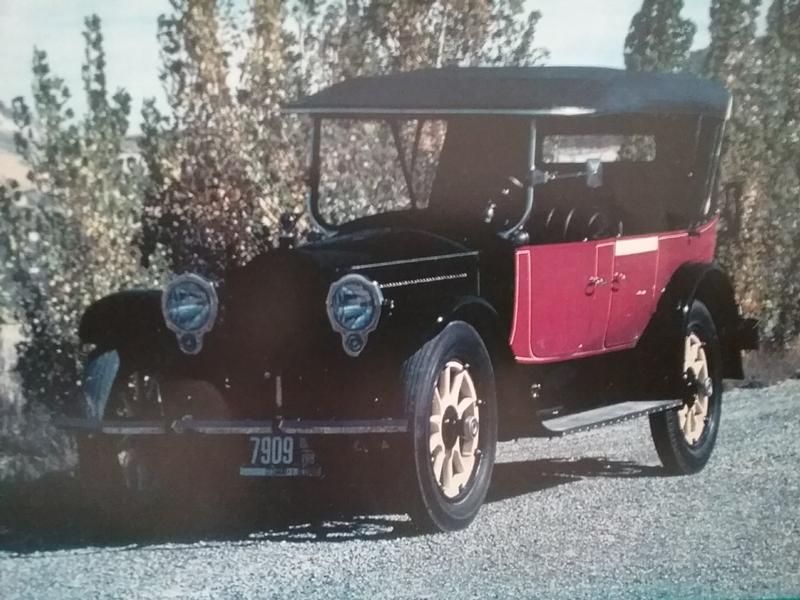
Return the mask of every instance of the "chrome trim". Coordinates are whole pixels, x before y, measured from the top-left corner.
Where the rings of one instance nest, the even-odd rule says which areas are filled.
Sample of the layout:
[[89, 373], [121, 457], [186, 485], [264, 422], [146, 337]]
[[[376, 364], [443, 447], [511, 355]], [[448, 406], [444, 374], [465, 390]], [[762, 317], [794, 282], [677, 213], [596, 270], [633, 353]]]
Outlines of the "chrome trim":
[[[532, 178], [527, 181], [525, 193], [525, 208], [523, 214], [517, 223], [508, 229], [500, 232], [500, 236], [510, 239], [527, 224], [533, 212], [535, 183]], [[537, 127], [535, 119], [532, 119], [529, 126], [529, 137], [528, 158], [529, 168], [531, 173], [535, 172], [537, 144]]]
[[408, 419], [357, 420], [349, 421], [318, 421], [288, 420], [284, 419], [279, 423], [278, 428], [281, 432], [288, 434], [301, 434], [346, 435], [388, 433], [405, 433], [408, 429]]
[[185, 416], [174, 421], [170, 427], [173, 432], [178, 433], [190, 432], [211, 435], [233, 435], [270, 434], [275, 432], [274, 422], [270, 420], [260, 421], [249, 420], [235, 421], [196, 420], [189, 416]]
[[463, 272], [461, 273], [444, 275], [427, 277], [409, 280], [400, 281], [385, 283], [379, 283], [379, 287], [382, 289], [387, 289], [412, 285], [432, 283], [451, 280], [462, 279], [466, 279], [469, 273]]
[[298, 419], [229, 421], [195, 420], [190, 416], [175, 420], [171, 425], [162, 421], [102, 421], [94, 419], [57, 417], [54, 422], [57, 427], [78, 432], [118, 435], [156, 435], [194, 433], [208, 435], [246, 435], [283, 433], [289, 435], [352, 435], [398, 433], [405, 433], [408, 429], [408, 420], [393, 418], [366, 420], [327, 421]]
[[556, 107], [548, 109], [410, 109], [388, 108], [384, 109], [376, 108], [314, 108], [292, 107], [282, 107], [281, 112], [289, 114], [298, 114], [321, 115], [333, 118], [340, 115], [390, 116], [397, 115], [420, 116], [440, 115], [444, 116], [451, 115], [499, 115], [522, 116], [574, 116], [595, 114], [597, 110], [593, 108], [573, 106]]
[[117, 420], [104, 420], [89, 418], [80, 418], [58, 417], [53, 420], [54, 424], [58, 428], [91, 433], [102, 433], [114, 435], [150, 435], [163, 434], [168, 431], [167, 425], [161, 421], [139, 421]]
[[454, 258], [473, 256], [476, 256], [480, 253], [477, 251], [467, 251], [469, 252], [464, 252], [407, 259], [402, 259], [390, 261], [357, 265], [350, 267], [351, 270], [359, 270], [398, 265], [440, 260]]

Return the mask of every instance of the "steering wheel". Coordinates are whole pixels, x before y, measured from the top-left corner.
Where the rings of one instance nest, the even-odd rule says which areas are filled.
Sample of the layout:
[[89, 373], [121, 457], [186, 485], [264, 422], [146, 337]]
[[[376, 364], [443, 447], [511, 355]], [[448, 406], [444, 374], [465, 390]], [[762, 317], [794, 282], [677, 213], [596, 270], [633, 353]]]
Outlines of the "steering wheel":
[[[495, 216], [495, 211], [500, 200], [506, 202], [518, 196], [515, 192], [523, 191], [526, 186], [520, 179], [514, 176], [504, 176], [499, 183], [499, 192], [495, 193], [492, 198], [488, 201], [484, 214], [484, 222], [491, 223]], [[502, 231], [501, 235], [507, 236], [514, 232], [527, 217], [528, 210], [526, 206], [525, 215], [513, 225], [511, 229]]]

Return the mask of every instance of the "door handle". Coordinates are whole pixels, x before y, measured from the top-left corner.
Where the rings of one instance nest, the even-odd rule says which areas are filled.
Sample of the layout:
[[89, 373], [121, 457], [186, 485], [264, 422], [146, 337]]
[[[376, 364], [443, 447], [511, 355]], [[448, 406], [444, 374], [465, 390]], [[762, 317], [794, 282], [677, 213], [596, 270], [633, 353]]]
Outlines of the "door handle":
[[597, 276], [589, 277], [588, 285], [597, 287], [607, 285], [609, 282], [602, 277]]
[[621, 285], [627, 278], [626, 274], [621, 272], [615, 272], [612, 278], [612, 291], [617, 291], [620, 289]]
[[586, 295], [592, 295], [597, 287], [608, 285], [608, 281], [602, 277], [598, 276], [592, 276], [588, 278], [586, 289]]

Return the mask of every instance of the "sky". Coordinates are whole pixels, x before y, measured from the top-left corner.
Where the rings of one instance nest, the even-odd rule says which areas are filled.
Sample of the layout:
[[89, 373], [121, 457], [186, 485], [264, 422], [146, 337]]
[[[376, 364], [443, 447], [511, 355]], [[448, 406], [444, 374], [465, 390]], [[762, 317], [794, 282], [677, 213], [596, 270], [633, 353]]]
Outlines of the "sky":
[[[96, 12], [102, 19], [106, 43], [109, 89], [124, 87], [132, 95], [137, 116], [143, 99], [149, 97], [164, 98], [158, 78], [159, 64], [156, 25], [158, 15], [169, 11], [169, 0], [0, 0], [0, 100], [7, 105], [14, 96], [29, 95], [32, 48], [36, 46], [47, 51], [53, 71], [64, 77], [75, 96], [80, 96], [81, 80], [80, 66], [83, 59], [83, 17]], [[542, 12], [536, 44], [550, 49], [550, 65], [587, 65], [621, 67], [623, 42], [632, 17], [641, 5], [641, 0], [527, 0], [528, 6]], [[709, 0], [684, 0], [684, 16], [693, 20], [699, 28], [694, 40], [695, 49], [708, 45]], [[75, 108], [80, 111], [83, 107], [79, 98], [75, 98]]]

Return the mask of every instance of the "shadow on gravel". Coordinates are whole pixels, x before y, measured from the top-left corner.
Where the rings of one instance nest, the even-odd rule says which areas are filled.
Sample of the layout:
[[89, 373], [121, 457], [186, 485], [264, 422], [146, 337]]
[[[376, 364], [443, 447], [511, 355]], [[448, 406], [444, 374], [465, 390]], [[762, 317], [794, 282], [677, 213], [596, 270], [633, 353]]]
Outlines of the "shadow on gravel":
[[[398, 498], [381, 498], [369, 488], [352, 489], [346, 486], [325, 490], [316, 485], [295, 489], [280, 499], [274, 494], [252, 492], [238, 496], [194, 498], [191, 503], [177, 504], [138, 514], [135, 519], [115, 519], [112, 526], [82, 502], [78, 481], [70, 474], [54, 474], [31, 483], [0, 484], [0, 550], [25, 555], [37, 552], [77, 549], [86, 552], [116, 548], [120, 551], [145, 548], [157, 551], [160, 544], [175, 543], [228, 544], [249, 545], [265, 541], [332, 542], [354, 540], [384, 540], [418, 535], [409, 519], [402, 515], [380, 515], [388, 508], [398, 513], [402, 511]], [[587, 478], [600, 477], [646, 477], [662, 474], [661, 469], [623, 461], [611, 461], [601, 458], [585, 458], [580, 460], [552, 459], [497, 464], [487, 502], [500, 501]]]
[[602, 458], [587, 457], [575, 460], [565, 459], [549, 459], [495, 464], [492, 485], [487, 498], [488, 502], [498, 501], [543, 490], [552, 487], [577, 481], [586, 478], [606, 477], [627, 478], [662, 476], [664, 472], [661, 466], [646, 466], [627, 461], [615, 461]]

